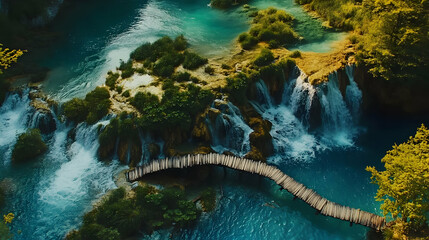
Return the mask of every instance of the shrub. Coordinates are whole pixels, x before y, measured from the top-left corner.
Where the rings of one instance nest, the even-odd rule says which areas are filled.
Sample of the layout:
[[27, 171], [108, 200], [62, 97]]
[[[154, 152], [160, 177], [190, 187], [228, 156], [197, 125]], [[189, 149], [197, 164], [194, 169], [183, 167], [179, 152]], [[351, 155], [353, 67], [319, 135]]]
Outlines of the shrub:
[[172, 80], [176, 82], [185, 82], [190, 81], [191, 76], [190, 73], [186, 72], [179, 72], [177, 73], [176, 73], [172, 76]]
[[290, 59], [291, 58], [297, 58], [301, 57], [301, 52], [298, 50], [293, 51], [291, 54], [289, 54]]
[[123, 70], [121, 73], [121, 78], [124, 79], [128, 78], [132, 76], [133, 76], [134, 72], [134, 69], [125, 69], [127, 70]]
[[175, 67], [179, 66], [183, 61], [184, 58], [182, 54], [177, 53], [173, 52], [174, 53], [169, 53], [160, 58], [155, 64], [153, 68], [153, 73], [158, 76], [163, 77], [169, 77], [174, 73]]
[[221, 67], [223, 69], [227, 70], [231, 69], [231, 66], [230, 66], [226, 64], [222, 64]]
[[272, 49], [278, 48], [282, 45], [281, 44], [278, 40], [273, 39], [271, 40], [270, 40], [268, 44], [269, 44], [269, 48]]
[[174, 49], [177, 51], [182, 51], [186, 50], [187, 46], [188, 46], [188, 42], [187, 41], [183, 35], [184, 34], [177, 36], [174, 41]]
[[85, 100], [87, 102], [88, 110], [89, 108], [89, 113], [86, 119], [89, 124], [92, 124], [104, 117], [107, 114], [111, 104], [109, 91], [105, 88], [100, 87], [96, 87], [96, 89], [95, 89], [86, 95]]
[[12, 159], [15, 161], [20, 162], [32, 159], [44, 153], [47, 149], [46, 145], [42, 139], [39, 129], [30, 129], [26, 132], [19, 135], [16, 143], [12, 152]]
[[109, 70], [108, 75], [106, 78], [105, 84], [111, 89], [109, 90], [113, 90], [115, 87], [116, 82], [119, 77], [119, 74], [117, 73], [113, 73], [110, 71]]
[[264, 66], [268, 65], [274, 61], [274, 56], [272, 52], [270, 50], [266, 49], [262, 49], [260, 53], [254, 62], [255, 65], [260, 66]]
[[206, 66], [208, 67], [205, 67], [204, 71], [206, 71], [204, 72], [210, 75], [213, 75], [215, 71], [215, 69], [210, 66]]
[[240, 44], [243, 49], [248, 50], [254, 47], [258, 42], [258, 40], [254, 37], [250, 35], [247, 33], [242, 33], [241, 35], [240, 33], [238, 40]]
[[152, 47], [150, 43], [145, 43], [133, 51], [130, 55], [130, 58], [135, 60], [138, 61], [142, 61], [148, 59], [152, 54]]
[[200, 56], [194, 53], [190, 52], [185, 52], [185, 58], [183, 63], [183, 67], [186, 69], [192, 70], [196, 69], [205, 64], [208, 62], [208, 59], [200, 57]]
[[64, 103], [63, 107], [64, 111], [64, 115], [70, 120], [78, 123], [83, 121], [86, 119], [89, 112], [89, 108], [87, 102], [84, 100], [76, 98], [73, 98], [73, 99], [65, 103]]
[[127, 90], [126, 91], [122, 93], [122, 96], [127, 98], [130, 97], [130, 92], [131, 91]]
[[116, 86], [116, 91], [120, 94], [121, 94], [123, 90], [123, 86]]
[[246, 97], [246, 93], [250, 79], [243, 73], [239, 73], [235, 75], [235, 76], [227, 78], [227, 87], [226, 87], [229, 93], [230, 98], [232, 98], [235, 102], [240, 103], [240, 104], [245, 102], [247, 98]]

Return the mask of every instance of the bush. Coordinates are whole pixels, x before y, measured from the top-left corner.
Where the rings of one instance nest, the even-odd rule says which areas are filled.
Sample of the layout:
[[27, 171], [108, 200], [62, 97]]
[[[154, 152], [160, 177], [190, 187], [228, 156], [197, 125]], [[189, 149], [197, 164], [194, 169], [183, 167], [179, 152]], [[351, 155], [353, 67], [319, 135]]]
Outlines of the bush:
[[116, 91], [120, 94], [121, 94], [123, 90], [123, 86], [116, 86]]
[[247, 96], [246, 98], [246, 93], [250, 79], [243, 73], [239, 73], [235, 75], [235, 76], [227, 78], [227, 90], [229, 93], [230, 98], [236, 102], [241, 104], [245, 102], [246, 102]]
[[248, 50], [254, 47], [258, 42], [258, 40], [254, 37], [250, 35], [247, 33], [242, 33], [241, 35], [240, 33], [238, 40], [240, 44], [243, 49]]
[[87, 117], [89, 110], [87, 102], [84, 100], [76, 98], [73, 98], [73, 99], [65, 103], [64, 103], [63, 107], [64, 111], [64, 114], [68, 119], [77, 123], [84, 121]]
[[152, 47], [150, 43], [145, 43], [133, 51], [130, 55], [130, 58], [135, 60], [138, 61], [142, 61], [148, 59], [152, 54]]
[[111, 89], [109, 90], [113, 90], [115, 88], [116, 82], [119, 77], [119, 74], [117, 73], [113, 73], [110, 71], [109, 70], [108, 75], [106, 78], [105, 84]]
[[198, 68], [203, 65], [205, 65], [208, 61], [208, 59], [200, 57], [200, 56], [194, 53], [190, 52], [185, 52], [185, 58], [183, 63], [183, 67], [186, 69], [193, 70]]
[[188, 43], [184, 36], [182, 35], [184, 34], [177, 36], [174, 41], [174, 49], [177, 51], [183, 51], [187, 49]]
[[204, 70], [206, 71], [204, 72], [210, 75], [213, 75], [215, 71], [215, 69], [210, 66], [206, 66]]
[[221, 67], [223, 69], [227, 70], [231, 69], [231, 66], [230, 66], [226, 64], [222, 64]]
[[127, 98], [130, 97], [130, 92], [131, 91], [127, 90], [126, 91], [122, 93], [122, 96]]
[[179, 66], [183, 61], [184, 58], [182, 54], [173, 52], [174, 53], [169, 53], [160, 58], [155, 64], [153, 68], [153, 73], [158, 76], [163, 77], [169, 77], [174, 73], [175, 67]]
[[291, 58], [297, 58], [301, 57], [301, 52], [298, 50], [293, 51], [291, 54], [289, 54], [290, 59]]
[[191, 75], [187, 72], [179, 72], [177, 73], [176, 73], [172, 76], [172, 80], [176, 82], [185, 82], [190, 81], [191, 77]]
[[21, 162], [32, 159], [44, 153], [47, 149], [46, 145], [42, 139], [39, 129], [30, 129], [24, 133], [19, 135], [16, 143], [12, 152], [12, 158], [14, 161]]
[[270, 50], [266, 49], [262, 49], [260, 53], [254, 62], [255, 65], [260, 66], [265, 66], [271, 64], [274, 60], [274, 56], [272, 52]]

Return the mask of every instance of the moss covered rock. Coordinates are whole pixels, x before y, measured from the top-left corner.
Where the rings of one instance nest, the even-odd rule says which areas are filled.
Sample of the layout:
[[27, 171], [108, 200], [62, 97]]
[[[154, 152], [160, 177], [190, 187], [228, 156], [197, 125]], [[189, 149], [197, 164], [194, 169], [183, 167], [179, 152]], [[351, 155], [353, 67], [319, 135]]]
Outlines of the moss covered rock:
[[48, 148], [42, 139], [39, 129], [28, 129], [27, 132], [20, 134], [12, 152], [12, 159], [17, 162], [21, 162], [29, 160], [34, 158], [44, 153]]

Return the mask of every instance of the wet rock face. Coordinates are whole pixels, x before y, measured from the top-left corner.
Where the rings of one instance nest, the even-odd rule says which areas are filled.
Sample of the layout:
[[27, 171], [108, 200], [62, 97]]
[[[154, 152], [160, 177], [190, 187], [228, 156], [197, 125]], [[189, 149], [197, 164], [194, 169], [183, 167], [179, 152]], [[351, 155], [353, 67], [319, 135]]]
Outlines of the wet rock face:
[[120, 162], [124, 164], [128, 164], [132, 167], [136, 166], [140, 161], [142, 155], [142, 151], [140, 139], [136, 139], [133, 141], [126, 139], [120, 139], [119, 142], [118, 149], [117, 151]]
[[51, 108], [56, 106], [56, 103], [49, 99], [38, 90], [32, 90], [29, 94], [31, 101], [31, 105], [35, 110], [35, 111], [31, 119], [29, 124], [31, 128], [36, 128], [40, 129], [41, 133], [46, 134], [50, 133], [56, 130], [56, 122], [53, 114]]
[[363, 65], [356, 68], [355, 75], [355, 80], [362, 92], [362, 96], [363, 110], [366, 112], [382, 113], [391, 115], [406, 116], [414, 115], [419, 116], [426, 116], [429, 112], [429, 96], [428, 92], [429, 88], [429, 82], [424, 80], [411, 82], [410, 81], [388, 80], [378, 79], [373, 77]]
[[270, 132], [272, 125], [270, 121], [264, 120], [261, 118], [251, 118], [249, 121], [249, 125], [254, 131], [250, 135], [250, 141], [252, 148], [250, 152], [252, 153], [260, 159], [260, 154], [263, 159], [269, 156], [273, 153], [274, 149], [272, 141], [272, 135], [271, 137]]
[[159, 145], [155, 143], [150, 143], [148, 147], [149, 153], [150, 155], [150, 159], [155, 159], [160, 155], [161, 151], [161, 149]]
[[252, 146], [251, 149], [244, 157], [251, 160], [264, 162], [266, 161], [266, 157], [264, 157], [264, 156], [260, 150], [254, 146]]
[[198, 116], [195, 124], [192, 131], [192, 137], [204, 142], [209, 142], [211, 141], [211, 137], [209, 129], [206, 123], [206, 115], [204, 114], [200, 114], [202, 115]]

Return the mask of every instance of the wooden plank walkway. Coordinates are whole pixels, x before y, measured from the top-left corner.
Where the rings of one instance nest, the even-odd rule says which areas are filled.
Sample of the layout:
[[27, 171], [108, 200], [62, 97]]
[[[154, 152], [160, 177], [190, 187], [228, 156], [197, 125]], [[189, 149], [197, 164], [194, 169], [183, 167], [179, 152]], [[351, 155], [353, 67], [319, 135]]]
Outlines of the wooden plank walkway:
[[385, 218], [368, 212], [340, 205], [324, 198], [311, 189], [296, 181], [274, 166], [261, 162], [238, 157], [212, 153], [204, 155], [190, 155], [173, 158], [168, 158], [160, 160], [155, 160], [145, 165], [136, 168], [126, 173], [127, 181], [132, 182], [148, 174], [168, 169], [178, 169], [202, 165], [213, 165], [222, 166], [255, 174], [266, 177], [274, 181], [284, 189], [305, 202], [322, 214], [327, 216], [362, 225], [379, 230], [385, 225]]

